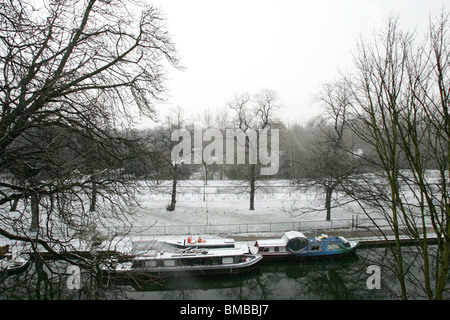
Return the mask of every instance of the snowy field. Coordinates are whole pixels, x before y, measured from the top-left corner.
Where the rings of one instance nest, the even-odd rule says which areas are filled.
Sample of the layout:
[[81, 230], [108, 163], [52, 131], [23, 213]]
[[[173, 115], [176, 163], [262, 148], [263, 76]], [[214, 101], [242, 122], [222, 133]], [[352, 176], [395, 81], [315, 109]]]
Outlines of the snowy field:
[[[241, 181], [209, 181], [207, 186], [202, 180], [186, 180], [179, 182], [177, 190], [177, 202], [175, 211], [167, 211], [166, 208], [171, 200], [172, 181], [164, 181], [157, 185], [149, 186], [142, 182], [138, 195], [140, 205], [121, 212], [117, 218], [111, 217], [98, 221], [99, 216], [85, 219], [96, 224], [95, 228], [103, 235], [108, 238], [123, 234], [133, 237], [184, 235], [198, 236], [207, 234], [221, 236], [255, 234], [265, 233], [279, 235], [285, 231], [294, 230], [303, 231], [334, 228], [350, 228], [357, 214], [361, 222], [364, 218], [364, 214], [359, 212], [356, 204], [334, 208], [332, 212], [332, 221], [325, 221], [326, 213], [324, 209], [324, 195], [322, 189], [297, 190], [288, 180], [271, 180], [266, 182], [258, 181], [255, 199], [255, 210], [249, 210], [249, 193], [247, 185]], [[20, 201], [18, 211], [10, 212], [7, 204], [3, 205], [2, 212], [9, 219], [1, 220], [3, 229], [13, 231], [8, 223], [17, 220], [22, 233], [32, 237], [34, 233], [27, 229], [32, 219], [27, 205], [24, 209]], [[52, 228], [51, 233], [53, 237], [72, 237], [77, 242], [78, 236], [62, 222], [60, 228]], [[41, 211], [40, 218], [40, 227], [46, 228], [46, 217]], [[6, 238], [0, 236], [0, 244], [6, 243]], [[339, 194], [335, 194], [337, 202], [342, 198]], [[57, 217], [53, 216], [53, 222], [57, 221]]]
[[[105, 217], [104, 221], [98, 221], [102, 213], [94, 217], [86, 217], [86, 222], [96, 224], [96, 228], [108, 237], [129, 232], [135, 236], [160, 235], [213, 234], [220, 235], [266, 233], [280, 234], [282, 232], [292, 230], [306, 231], [336, 229], [351, 229], [355, 227], [374, 227], [357, 203], [349, 201], [348, 197], [338, 192], [333, 193], [331, 221], [326, 221], [325, 196], [323, 188], [313, 187], [299, 189], [288, 180], [257, 181], [257, 188], [255, 198], [255, 210], [249, 210], [249, 197], [248, 182], [228, 180], [220, 181], [210, 180], [206, 186], [203, 180], [185, 180], [179, 182], [177, 189], [177, 202], [175, 211], [166, 211], [171, 199], [172, 181], [166, 181], [150, 186], [141, 181], [138, 195], [140, 206], [126, 207], [116, 217]], [[11, 219], [30, 219], [29, 207], [25, 209], [26, 215], [19, 214], [23, 208], [16, 212], [10, 212], [5, 203], [4, 212]], [[378, 210], [373, 210], [373, 216], [379, 225], [386, 225], [386, 221], [380, 217]], [[46, 226], [45, 215], [41, 213], [41, 226]], [[25, 233], [30, 221], [23, 221], [23, 230]], [[432, 171], [429, 179], [438, 179]], [[88, 198], [84, 204], [88, 207]], [[405, 193], [412, 195], [411, 191]]]
[[[171, 234], [203, 232], [210, 233], [239, 233], [298, 229], [314, 229], [336, 227], [336, 226], [351, 227], [352, 221], [358, 215], [359, 219], [363, 219], [364, 215], [355, 204], [334, 208], [332, 212], [332, 222], [325, 221], [326, 215], [324, 208], [324, 194], [322, 189], [312, 190], [298, 190], [286, 180], [277, 180], [265, 182], [258, 182], [255, 198], [255, 210], [249, 210], [249, 192], [245, 184], [239, 181], [209, 181], [207, 186], [200, 180], [180, 181], [177, 191], [177, 198], [176, 209], [172, 211], [165, 210], [171, 199], [171, 182], [167, 181], [155, 187], [143, 187], [140, 199], [143, 207], [135, 208], [132, 217], [136, 232], [147, 233]], [[343, 200], [339, 194], [335, 194], [336, 201]]]
[[[119, 213], [119, 218], [108, 218], [103, 221], [89, 218], [88, 220], [95, 223], [95, 228], [108, 239], [121, 239], [121, 234], [132, 239], [179, 236], [197, 236], [201, 235], [227, 237], [239, 235], [278, 236], [289, 230], [296, 230], [311, 234], [318, 232], [326, 232], [331, 229], [340, 230], [351, 230], [355, 227], [374, 227], [357, 203], [347, 203], [349, 198], [336, 192], [333, 195], [331, 221], [326, 221], [325, 196], [322, 188], [298, 189], [287, 180], [258, 181], [255, 199], [255, 210], [249, 210], [249, 187], [241, 181], [209, 181], [207, 186], [202, 180], [187, 180], [179, 182], [177, 190], [177, 202], [175, 211], [167, 211], [166, 208], [171, 200], [172, 181], [164, 181], [157, 185], [149, 186], [142, 182], [138, 197], [141, 206], [130, 207]], [[16, 215], [22, 219], [31, 219], [29, 214], [22, 215], [18, 212], [11, 212], [5, 207], [5, 211], [11, 219]], [[41, 226], [46, 227], [45, 216], [41, 214]], [[386, 225], [386, 220], [377, 220], [378, 225]], [[25, 221], [23, 232], [30, 233], [25, 226], [30, 224]], [[52, 228], [52, 232], [66, 232], [63, 226], [60, 231]], [[75, 233], [72, 238], [77, 242], [78, 237]], [[69, 228], [66, 234], [72, 234]], [[6, 240], [1, 237], [0, 243]]]

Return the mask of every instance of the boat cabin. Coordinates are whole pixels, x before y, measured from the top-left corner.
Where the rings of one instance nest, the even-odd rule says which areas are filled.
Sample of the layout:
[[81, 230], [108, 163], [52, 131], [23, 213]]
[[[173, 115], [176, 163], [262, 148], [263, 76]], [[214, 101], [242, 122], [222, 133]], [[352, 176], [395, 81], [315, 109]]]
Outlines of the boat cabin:
[[285, 233], [281, 239], [272, 239], [256, 240], [255, 245], [258, 249], [258, 253], [274, 253], [278, 254], [287, 253], [295, 253], [300, 252], [306, 249], [309, 245], [309, 241], [303, 233], [296, 231], [290, 231]]
[[285, 233], [281, 239], [268, 239], [258, 240], [254, 243], [258, 253], [259, 254], [266, 258], [306, 257], [311, 256], [333, 256], [342, 255], [354, 251], [359, 242], [355, 241], [349, 241], [343, 237], [339, 236], [338, 237], [334, 236], [322, 235], [316, 237], [306, 238], [303, 233], [295, 231], [290, 231]]
[[132, 268], [149, 268], [167, 267], [200, 266], [208, 266], [221, 265], [236, 264], [247, 260], [245, 254], [241, 249], [230, 249], [228, 248], [220, 250], [192, 249], [190, 248], [183, 251], [175, 252], [162, 252], [150, 251], [135, 258]]

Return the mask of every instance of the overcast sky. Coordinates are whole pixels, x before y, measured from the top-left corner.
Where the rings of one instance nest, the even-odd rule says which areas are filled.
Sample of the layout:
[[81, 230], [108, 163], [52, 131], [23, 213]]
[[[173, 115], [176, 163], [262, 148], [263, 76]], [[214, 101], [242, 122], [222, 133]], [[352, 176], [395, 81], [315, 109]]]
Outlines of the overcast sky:
[[170, 70], [167, 86], [170, 90], [170, 98], [167, 104], [157, 106], [160, 113], [172, 107], [183, 107], [188, 116], [194, 116], [206, 108], [213, 110], [224, 108], [227, 101], [236, 93], [248, 92], [255, 93], [263, 87], [277, 91], [283, 107], [279, 117], [287, 123], [303, 123], [318, 113], [318, 106], [311, 102], [323, 83], [331, 81], [337, 77], [339, 71], [352, 70], [352, 53], [359, 38], [373, 39], [374, 29], [384, 26], [390, 13], [399, 14], [401, 26], [409, 30], [416, 28], [419, 35], [426, 31], [430, 15], [438, 15], [445, 4], [443, 0], [375, 0], [371, 1], [357, 0], [276, 0], [147, 0], [166, 14], [168, 28], [180, 54], [185, 71]]

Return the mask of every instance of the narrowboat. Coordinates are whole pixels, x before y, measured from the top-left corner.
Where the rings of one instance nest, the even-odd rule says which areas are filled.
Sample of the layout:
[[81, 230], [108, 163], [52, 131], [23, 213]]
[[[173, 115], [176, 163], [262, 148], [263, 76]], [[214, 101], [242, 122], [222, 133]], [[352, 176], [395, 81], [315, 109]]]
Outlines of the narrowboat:
[[25, 254], [18, 254], [10, 251], [9, 244], [4, 246], [0, 247], [0, 274], [5, 275], [10, 275], [20, 273], [24, 271], [28, 268], [30, 263], [30, 259], [29, 255]]
[[358, 241], [349, 241], [341, 236], [333, 236], [323, 235], [316, 237], [307, 238], [302, 232], [294, 231], [289, 231], [284, 234], [281, 239], [264, 239], [255, 241], [254, 250], [258, 254], [262, 255], [264, 259], [309, 258], [327, 258], [338, 257], [350, 254], [354, 252], [358, 245]]
[[235, 274], [245, 272], [254, 269], [262, 259], [262, 255], [249, 253], [241, 248], [216, 248], [212, 249], [200, 248], [175, 248], [175, 250], [148, 250], [136, 254], [126, 261], [110, 263], [102, 269], [108, 273], [114, 275], [138, 275], [149, 274], [161, 276], [164, 275], [172, 275], [180, 273], [209, 274]]

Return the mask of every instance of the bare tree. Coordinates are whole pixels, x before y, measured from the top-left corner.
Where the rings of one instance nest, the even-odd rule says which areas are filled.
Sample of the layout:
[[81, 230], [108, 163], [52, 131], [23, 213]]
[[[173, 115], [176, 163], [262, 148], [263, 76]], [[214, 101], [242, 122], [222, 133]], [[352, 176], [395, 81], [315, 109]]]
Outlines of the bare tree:
[[[82, 220], [89, 216], [86, 203], [91, 195], [91, 209], [95, 209], [97, 217], [91, 218], [101, 224], [102, 215], [114, 214], [119, 218], [136, 191], [135, 184], [122, 174], [125, 161], [133, 157], [132, 150], [136, 151], [137, 146], [130, 147], [135, 139], [124, 133], [132, 128], [136, 114], [153, 117], [155, 99], [163, 99], [165, 91], [164, 83], [166, 66], [179, 67], [179, 59], [165, 27], [162, 15], [156, 8], [128, 1], [50, 1], [37, 8], [29, 1], [1, 1], [0, 6], [0, 63], [2, 71], [0, 77], [0, 164], [1, 182], [0, 203], [2, 212], [0, 234], [8, 238], [28, 242], [36, 249], [37, 244], [59, 257], [70, 242], [60, 237], [58, 230], [71, 222], [72, 227], [85, 225]], [[23, 206], [16, 208], [21, 214], [21, 219], [11, 216], [4, 206], [14, 200], [23, 200]], [[26, 233], [30, 213], [36, 228], [39, 220], [45, 222], [33, 236]], [[102, 156], [102, 163], [93, 158], [93, 151]], [[26, 167], [39, 174], [21, 174]], [[29, 196], [32, 200], [32, 208], [30, 212], [27, 203]]]
[[[205, 146], [203, 140], [204, 134], [203, 130], [206, 129], [213, 128], [215, 120], [214, 114], [210, 108], [206, 108], [203, 112], [198, 114], [197, 117], [201, 121], [193, 121], [193, 125], [191, 131], [198, 130], [199, 132], [202, 131], [202, 143], [200, 148], [202, 149], [202, 155], [204, 150]], [[203, 181], [205, 185], [208, 185], [208, 181], [217, 169], [218, 164], [216, 162], [209, 164], [205, 160], [203, 156], [199, 159], [197, 159], [199, 163], [201, 161]], [[206, 202], [206, 197], [204, 192], [203, 199]]]
[[[351, 85], [355, 103], [352, 108], [352, 129], [362, 139], [372, 146], [377, 156], [373, 159], [368, 159], [382, 175], [378, 180], [372, 180], [360, 188], [358, 197], [362, 208], [371, 218], [374, 211], [382, 214], [388, 223], [395, 236], [396, 244], [391, 250], [396, 260], [397, 273], [402, 298], [408, 298], [407, 281], [412, 281], [423, 290], [428, 298], [442, 299], [448, 272], [450, 217], [448, 186], [448, 170], [450, 165], [448, 96], [449, 92], [449, 75], [448, 62], [449, 57], [448, 16], [443, 14], [438, 21], [430, 23], [430, 31], [425, 44], [416, 45], [414, 35], [401, 31], [397, 18], [390, 18], [386, 31], [377, 37], [374, 44], [360, 43], [358, 53], [355, 57], [357, 71], [348, 81]], [[400, 244], [400, 234], [407, 234], [417, 240], [420, 257], [419, 261], [423, 266], [423, 283], [408, 278], [408, 264], [403, 258], [404, 249]], [[428, 247], [429, 227], [438, 239], [437, 249]]]
[[[325, 198], [326, 220], [331, 220], [332, 201], [334, 192], [339, 189], [343, 190], [345, 184], [357, 168], [356, 159], [353, 155], [354, 142], [350, 138], [347, 121], [347, 115], [350, 104], [350, 90], [344, 81], [336, 81], [335, 82], [324, 85], [322, 90], [317, 99], [324, 105], [324, 112], [315, 120], [315, 125], [309, 128], [316, 133], [312, 136], [307, 149], [309, 150], [308, 163], [304, 170], [308, 179], [314, 181], [313, 186], [316, 184], [322, 186], [325, 192]], [[299, 185], [303, 185], [302, 180], [298, 180]]]
[[[231, 122], [229, 118], [230, 117], [228, 108], [218, 108], [216, 111], [214, 121], [216, 128], [219, 129], [222, 134], [222, 136], [226, 136], [226, 130], [228, 129]], [[213, 165], [217, 168], [219, 179], [222, 180], [225, 178], [225, 173], [227, 165], [223, 163], [224, 164], [218, 164], [216, 163]], [[224, 149], [224, 153], [227, 151], [225, 150]], [[224, 158], [225, 154], [223, 154]]]
[[295, 124], [287, 128], [286, 136], [283, 142], [282, 162], [284, 165], [285, 170], [288, 170], [286, 177], [289, 177], [291, 185], [299, 182], [306, 177], [306, 170], [308, 161], [306, 156], [309, 152], [308, 144], [310, 140], [309, 136], [310, 130], [303, 125]]
[[163, 176], [169, 177], [172, 182], [171, 195], [171, 201], [167, 208], [168, 211], [172, 211], [176, 209], [177, 195], [177, 187], [180, 179], [189, 175], [189, 171], [188, 166], [184, 166], [183, 163], [190, 158], [186, 158], [185, 154], [181, 157], [175, 159], [172, 155], [179, 138], [187, 139], [185, 135], [175, 136], [174, 137], [173, 132], [185, 132], [190, 140], [186, 142], [189, 146], [188, 150], [190, 154], [191, 148], [190, 134], [185, 127], [186, 123], [183, 114], [183, 109], [179, 106], [178, 108], [172, 109], [170, 114], [167, 117], [165, 123], [159, 126], [151, 136], [147, 138], [152, 153], [155, 159], [155, 161], [162, 171]]
[[233, 110], [235, 114], [235, 120], [234, 118], [235, 127], [245, 133], [246, 137], [245, 142], [246, 157], [248, 157], [248, 163], [237, 170], [243, 169], [242, 173], [249, 184], [250, 203], [249, 207], [250, 211], [255, 209], [255, 202], [256, 182], [260, 176], [259, 171], [261, 167], [260, 159], [251, 159], [252, 154], [259, 155], [259, 142], [261, 130], [269, 129], [272, 125], [276, 124], [276, 113], [280, 106], [278, 102], [279, 99], [277, 93], [272, 90], [267, 89], [263, 89], [252, 98], [248, 93], [237, 95], [234, 98], [229, 104], [229, 108]]

